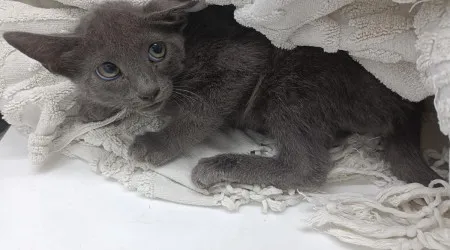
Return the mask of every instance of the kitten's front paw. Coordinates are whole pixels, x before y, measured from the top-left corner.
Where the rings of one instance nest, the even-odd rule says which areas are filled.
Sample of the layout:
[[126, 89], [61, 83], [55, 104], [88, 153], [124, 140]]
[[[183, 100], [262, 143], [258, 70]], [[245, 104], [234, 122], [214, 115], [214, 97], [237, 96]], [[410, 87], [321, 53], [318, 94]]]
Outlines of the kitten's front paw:
[[108, 118], [106, 115], [101, 115], [94, 113], [89, 112], [85, 112], [81, 113], [80, 111], [79, 116], [80, 120], [82, 123], [86, 123], [97, 122], [102, 121]]
[[198, 163], [192, 171], [191, 176], [192, 181], [197, 187], [201, 188], [206, 189], [214, 185], [222, 182], [226, 182], [233, 181], [230, 177], [230, 171], [236, 164], [236, 160], [228, 155], [221, 155], [212, 157], [200, 159]]
[[174, 158], [177, 154], [172, 153], [167, 147], [165, 143], [166, 139], [164, 139], [162, 135], [158, 133], [148, 133], [143, 135], [137, 136], [132, 144], [129, 148], [128, 153], [131, 158], [139, 162], [148, 162], [156, 166], [160, 166], [163, 165]]
[[80, 108], [78, 112], [79, 117], [81, 122], [85, 123], [102, 121], [110, 117], [118, 111], [114, 109], [106, 107], [103, 107], [96, 104], [84, 103]]

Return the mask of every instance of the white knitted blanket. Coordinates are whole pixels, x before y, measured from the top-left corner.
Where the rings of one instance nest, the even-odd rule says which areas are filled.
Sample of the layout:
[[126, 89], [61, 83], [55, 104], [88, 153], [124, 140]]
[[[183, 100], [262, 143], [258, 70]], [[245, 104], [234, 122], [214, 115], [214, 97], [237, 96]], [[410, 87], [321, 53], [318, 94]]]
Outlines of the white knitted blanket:
[[[7, 121], [28, 136], [29, 157], [33, 164], [40, 165], [54, 152], [59, 151], [86, 161], [96, 171], [150, 198], [158, 198], [180, 203], [207, 206], [222, 206], [235, 211], [242, 205], [252, 202], [260, 202], [265, 210], [281, 211], [304, 200], [314, 204], [317, 210], [310, 222], [313, 226], [346, 242], [381, 249], [450, 249], [450, 185], [443, 181], [437, 181], [445, 187], [431, 188], [415, 184], [404, 185], [392, 177], [378, 157], [379, 147], [377, 138], [353, 137], [344, 145], [331, 151], [336, 169], [329, 175], [329, 182], [339, 182], [362, 177], [383, 188], [376, 197], [353, 194], [302, 193], [298, 190], [279, 190], [273, 187], [261, 187], [245, 185], [220, 185], [208, 191], [198, 189], [190, 183], [189, 173], [200, 157], [226, 152], [273, 154], [271, 143], [258, 135], [234, 131], [217, 135], [169, 165], [159, 168], [131, 161], [127, 156], [127, 146], [136, 132], [145, 129], [157, 129], [160, 123], [155, 118], [130, 115], [125, 111], [105, 121], [91, 124], [76, 123], [75, 87], [68, 80], [52, 75], [37, 63], [14, 49], [1, 39], [0, 48], [0, 108]], [[267, 36], [276, 46], [291, 48], [300, 45], [322, 46], [326, 51], [347, 50], [352, 56], [390, 88], [409, 100], [417, 101], [434, 94], [441, 129], [447, 136], [450, 132], [450, 0], [416, 1], [412, 0], [206, 0], [212, 4], [235, 4], [238, 8], [234, 16], [241, 24], [253, 27]], [[48, 33], [69, 32], [85, 10], [102, 0], [20, 0], [58, 7], [62, 3], [78, 8], [56, 8], [44, 9], [9, 0], [1, 0], [0, 5], [0, 32], [15, 30]], [[448, 164], [448, 151], [428, 153], [430, 163], [437, 167]], [[443, 176], [447, 174], [446, 169], [437, 169]], [[141, 4], [147, 0], [127, 0]]]

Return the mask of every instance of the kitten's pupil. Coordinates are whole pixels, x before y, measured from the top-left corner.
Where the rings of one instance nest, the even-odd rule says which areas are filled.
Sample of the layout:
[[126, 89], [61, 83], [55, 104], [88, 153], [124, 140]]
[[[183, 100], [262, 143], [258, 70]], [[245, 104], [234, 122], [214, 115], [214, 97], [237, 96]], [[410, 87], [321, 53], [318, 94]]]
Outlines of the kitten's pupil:
[[109, 81], [112, 80], [116, 79], [120, 74], [121, 73], [119, 68], [114, 64], [109, 62], [106, 62], [104, 63], [98, 67], [97, 66], [96, 72], [97, 74], [101, 79]]
[[164, 44], [165, 43], [159, 42], [155, 43], [153, 43], [149, 48], [149, 52], [148, 50], [149, 55], [149, 59], [154, 62], [159, 62], [163, 60], [165, 56], [166, 52], [166, 48]]
[[163, 50], [162, 46], [159, 44], [154, 44], [152, 47], [153, 52], [158, 53], [156, 54], [160, 54]]
[[116, 65], [115, 65], [111, 63], [108, 63], [103, 65], [103, 69], [106, 73], [110, 74], [114, 74], [115, 73], [117, 69]]

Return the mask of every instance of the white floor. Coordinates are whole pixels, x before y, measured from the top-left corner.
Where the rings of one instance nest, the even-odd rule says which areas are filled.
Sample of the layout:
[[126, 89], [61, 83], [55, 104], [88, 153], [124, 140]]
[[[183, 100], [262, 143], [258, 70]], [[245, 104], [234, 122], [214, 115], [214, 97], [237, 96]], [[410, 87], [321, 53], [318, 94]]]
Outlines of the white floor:
[[311, 213], [311, 206], [305, 203], [280, 214], [262, 214], [259, 207], [244, 207], [239, 213], [230, 213], [222, 209], [214, 209], [184, 206], [140, 197], [134, 193], [127, 191], [118, 184], [107, 180], [90, 171], [85, 163], [60, 156], [56, 156], [47, 166], [39, 169], [33, 168], [27, 160], [26, 139], [11, 129], [0, 142], [0, 250], [135, 250], [161, 250], [165, 249], [186, 250], [222, 249], [227, 250], [288, 250], [295, 249], [308, 250], [312, 249], [323, 250], [360, 249], [337, 241], [333, 238], [308, 228], [305, 220]]

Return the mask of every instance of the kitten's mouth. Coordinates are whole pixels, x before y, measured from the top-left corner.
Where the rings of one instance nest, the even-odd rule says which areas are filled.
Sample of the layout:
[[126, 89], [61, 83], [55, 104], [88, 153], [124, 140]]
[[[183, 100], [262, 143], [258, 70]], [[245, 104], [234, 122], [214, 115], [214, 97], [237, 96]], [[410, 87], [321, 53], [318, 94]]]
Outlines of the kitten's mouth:
[[143, 106], [139, 108], [139, 111], [146, 112], [155, 112], [159, 110], [160, 110], [160, 108], [164, 105], [165, 101], [158, 101], [160, 102], [156, 102], [149, 105]]

